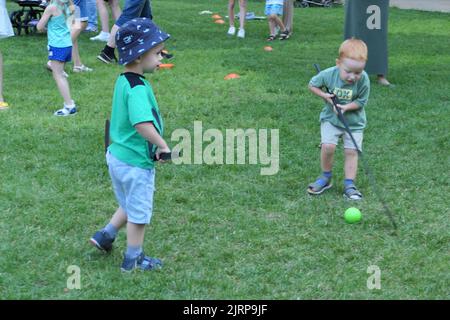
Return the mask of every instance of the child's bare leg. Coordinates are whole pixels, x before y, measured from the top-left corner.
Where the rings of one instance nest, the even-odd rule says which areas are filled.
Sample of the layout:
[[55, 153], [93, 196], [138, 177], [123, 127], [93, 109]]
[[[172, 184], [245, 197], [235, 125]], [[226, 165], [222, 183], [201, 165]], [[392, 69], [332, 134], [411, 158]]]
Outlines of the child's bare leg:
[[233, 0], [229, 0], [228, 9], [229, 21], [229, 25], [230, 27], [234, 27], [235, 20], [234, 15], [234, 7], [235, 1]]
[[71, 37], [73, 45], [72, 46], [72, 57], [74, 66], [81, 66], [82, 64], [79, 52], [78, 43], [78, 38], [82, 31], [87, 28], [87, 24], [88, 23], [85, 21], [79, 22], [79, 26], [77, 21], [72, 27], [71, 32]]
[[[96, 233], [91, 240], [91, 242], [94, 240], [95, 245], [103, 250], [109, 251], [112, 243], [116, 237], [118, 232], [123, 226], [127, 224], [127, 217], [126, 213], [120, 205], [109, 222], [101, 231]], [[105, 240], [104, 232], [108, 235]], [[102, 235], [97, 235], [100, 233]]]
[[344, 167], [345, 179], [355, 180], [357, 174], [358, 164], [358, 154], [357, 150], [351, 149], [345, 149], [345, 160]]
[[115, 23], [111, 29], [109, 40], [108, 39], [107, 46], [114, 48], [116, 47], [115, 37], [117, 32], [119, 28]]
[[98, 11], [100, 18], [101, 23], [102, 31], [106, 33], [109, 33], [109, 21], [108, 12], [105, 1], [103, 0], [97, 0], [97, 5]]
[[0, 102], [4, 102], [2, 87], [3, 89], [3, 60], [1, 52], [0, 53]]
[[[119, 4], [118, 0], [110, 0], [108, 3], [110, 4], [112, 16], [115, 22], [118, 19], [122, 13], [122, 11], [119, 5]], [[109, 33], [109, 30], [108, 31]]]
[[336, 145], [332, 144], [322, 144], [321, 147], [321, 163], [322, 171], [325, 172], [331, 172], [332, 170], [334, 155], [336, 147]]
[[271, 17], [271, 16], [268, 17], [269, 29], [270, 35], [275, 36], [276, 34], [275, 28], [275, 24]]
[[121, 229], [127, 222], [127, 216], [123, 208], [119, 207], [114, 214], [109, 223], [117, 230]]
[[278, 15], [271, 15], [273, 16], [273, 20], [275, 24], [279, 27], [281, 31], [286, 31], [286, 28], [284, 24]]
[[73, 102], [71, 98], [69, 84], [66, 77], [63, 75], [64, 67], [65, 63], [60, 61], [52, 60], [49, 62], [51, 63], [52, 73], [56, 83], [59, 91], [64, 100], [65, 106], [69, 106], [73, 104]]
[[315, 182], [310, 184], [307, 189], [308, 193], [316, 195], [321, 193], [332, 186], [331, 182], [332, 176], [332, 170], [335, 148], [336, 150], [336, 145], [327, 143], [329, 144], [322, 143], [321, 148], [321, 163], [322, 173]]
[[240, 2], [240, 29], [244, 29], [246, 13], [246, 0], [239, 0]]
[[142, 247], [145, 233], [145, 224], [137, 224], [129, 222], [127, 224], [127, 243], [128, 247]]

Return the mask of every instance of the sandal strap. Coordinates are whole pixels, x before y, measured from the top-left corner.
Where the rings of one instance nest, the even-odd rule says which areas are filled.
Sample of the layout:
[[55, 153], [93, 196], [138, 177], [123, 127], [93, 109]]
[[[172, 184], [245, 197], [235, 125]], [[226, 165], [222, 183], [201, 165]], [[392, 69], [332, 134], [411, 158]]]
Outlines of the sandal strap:
[[353, 196], [357, 196], [361, 198], [362, 196], [361, 191], [360, 193], [354, 184], [351, 184], [347, 186], [344, 191], [347, 196], [349, 197]]
[[280, 39], [288, 39], [289, 37], [289, 31], [283, 31], [280, 35]]
[[332, 178], [327, 178], [326, 176], [322, 175], [316, 179], [316, 181], [308, 185], [308, 188], [310, 188], [314, 190], [317, 190], [322, 188], [330, 183], [331, 179]]

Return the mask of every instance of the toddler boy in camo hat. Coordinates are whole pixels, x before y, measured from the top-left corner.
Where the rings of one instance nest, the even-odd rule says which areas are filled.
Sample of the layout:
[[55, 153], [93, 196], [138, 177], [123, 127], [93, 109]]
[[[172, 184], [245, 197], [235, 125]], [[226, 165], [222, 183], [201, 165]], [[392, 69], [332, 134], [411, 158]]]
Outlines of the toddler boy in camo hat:
[[149, 82], [143, 75], [158, 69], [162, 58], [163, 42], [168, 39], [169, 35], [160, 30], [150, 19], [142, 18], [136, 18], [126, 23], [117, 31], [116, 38], [119, 54], [119, 63], [124, 65], [124, 72], [118, 76], [114, 90], [109, 134], [112, 142], [107, 148], [106, 158], [113, 188], [118, 204], [118, 208], [104, 228], [98, 231], [91, 237], [90, 241], [94, 246], [103, 251], [111, 251], [118, 232], [122, 227], [126, 226], [127, 232], [127, 246], [121, 266], [122, 272], [131, 272], [136, 269], [149, 271], [161, 268], [163, 264], [160, 259], [145, 255], [143, 241], [145, 233], [145, 226], [149, 224], [153, 215], [153, 196], [155, 188], [155, 161], [163, 162], [159, 155], [171, 153], [170, 149], [163, 137], [164, 129], [164, 122], [151, 86]]
[[152, 48], [168, 39], [170, 35], [161, 30], [153, 21], [147, 18], [136, 18], [126, 23], [120, 28], [116, 34], [116, 42], [119, 54], [119, 64], [125, 65], [135, 60]]

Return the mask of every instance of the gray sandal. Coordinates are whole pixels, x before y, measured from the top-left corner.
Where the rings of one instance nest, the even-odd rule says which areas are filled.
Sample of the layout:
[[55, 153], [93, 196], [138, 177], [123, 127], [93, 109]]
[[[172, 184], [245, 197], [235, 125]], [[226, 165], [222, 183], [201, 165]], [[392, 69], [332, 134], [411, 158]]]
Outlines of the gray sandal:
[[362, 198], [362, 194], [358, 190], [354, 184], [351, 184], [346, 187], [345, 187], [343, 196], [348, 200], [361, 200]]
[[317, 178], [315, 182], [308, 185], [308, 187], [307, 191], [309, 194], [316, 195], [320, 194], [326, 190], [332, 187], [331, 178], [328, 178], [323, 175], [322, 175]]

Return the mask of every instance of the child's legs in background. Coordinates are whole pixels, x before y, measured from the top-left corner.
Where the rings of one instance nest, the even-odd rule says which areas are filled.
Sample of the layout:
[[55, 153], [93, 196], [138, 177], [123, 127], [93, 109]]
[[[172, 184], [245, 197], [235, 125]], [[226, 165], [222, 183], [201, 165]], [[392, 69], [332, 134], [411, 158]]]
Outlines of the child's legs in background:
[[119, 4], [119, 0], [109, 0], [109, 2], [108, 2], [110, 6], [111, 10], [112, 17], [115, 22], [119, 17], [121, 15], [122, 11]]
[[88, 18], [88, 13], [86, 0], [74, 0], [73, 3], [79, 8], [79, 12], [80, 16], [75, 19], [73, 24], [71, 28], [72, 49], [72, 53], [73, 61], [74, 66], [81, 66], [82, 64], [79, 53], [78, 42], [78, 38], [81, 32], [85, 30], [87, 26], [89, 17]]
[[111, 29], [110, 36], [108, 40], [107, 45], [108, 46], [112, 48], [114, 48], [116, 47], [115, 36], [120, 27], [120, 26], [116, 25], [115, 23]]
[[245, 24], [246, 10], [247, 0], [239, 0], [240, 10], [240, 29], [244, 29]]
[[106, 32], [104, 33], [109, 33], [109, 19], [108, 10], [106, 6], [106, 4], [104, 0], [97, 0], [97, 3], [98, 13], [100, 17], [101, 27], [101, 31]]
[[281, 31], [285, 31], [286, 30], [285, 26], [279, 16], [275, 14], [271, 14], [270, 16], [269, 14], [269, 21], [273, 21], [273, 23], [274, 25], [279, 27]]
[[51, 63], [52, 73], [56, 83], [59, 91], [64, 100], [65, 106], [69, 106], [73, 104], [73, 102], [71, 98], [69, 85], [67, 79], [63, 74], [65, 62], [55, 60], [51, 60], [50, 63]]
[[286, 29], [282, 21], [279, 16], [283, 15], [283, 5], [275, 4], [268, 4], [266, 1], [265, 12], [265, 13], [269, 21], [269, 26], [271, 29], [271, 35], [275, 35], [276, 34], [272, 29], [272, 24], [274, 24], [273, 29], [277, 26], [279, 27], [281, 31], [285, 31]]
[[233, 27], [234, 25], [235, 20], [234, 15], [234, 10], [235, 0], [229, 0], [228, 8], [229, 22], [230, 27]]
[[274, 21], [269, 17], [268, 18], [269, 29], [270, 35], [275, 36], [276, 34], [275, 26], [276, 28], [276, 26]]
[[73, 47], [72, 48], [72, 52], [73, 62], [74, 66], [81, 66], [82, 64], [79, 52], [78, 42], [78, 38], [82, 31], [86, 29], [87, 25], [87, 21], [76, 21], [72, 27], [71, 30], [71, 35]]

